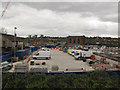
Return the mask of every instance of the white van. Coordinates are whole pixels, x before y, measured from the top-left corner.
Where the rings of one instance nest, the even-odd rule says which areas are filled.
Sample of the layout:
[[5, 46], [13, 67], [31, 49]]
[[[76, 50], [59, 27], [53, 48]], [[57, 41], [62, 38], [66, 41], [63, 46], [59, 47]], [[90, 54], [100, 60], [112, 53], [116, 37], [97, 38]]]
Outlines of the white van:
[[90, 59], [91, 57], [92, 54], [93, 56], [93, 52], [91, 51], [85, 51], [79, 50], [75, 52], [74, 58], [77, 60], [83, 58]]
[[77, 60], [83, 57], [83, 51], [81, 50], [76, 50], [74, 54], [74, 58]]
[[74, 56], [74, 54], [76, 50], [72, 49], [71, 48], [69, 54], [73, 56]]
[[50, 51], [39, 51], [37, 54], [33, 55], [33, 59], [51, 59], [51, 55]]

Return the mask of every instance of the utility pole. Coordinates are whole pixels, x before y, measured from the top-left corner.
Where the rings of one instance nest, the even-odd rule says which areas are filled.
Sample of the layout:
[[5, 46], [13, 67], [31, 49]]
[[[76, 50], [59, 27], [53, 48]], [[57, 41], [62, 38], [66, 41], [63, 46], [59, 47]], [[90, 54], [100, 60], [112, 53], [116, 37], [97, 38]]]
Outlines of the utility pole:
[[27, 46], [29, 46], [29, 36], [27, 39]]

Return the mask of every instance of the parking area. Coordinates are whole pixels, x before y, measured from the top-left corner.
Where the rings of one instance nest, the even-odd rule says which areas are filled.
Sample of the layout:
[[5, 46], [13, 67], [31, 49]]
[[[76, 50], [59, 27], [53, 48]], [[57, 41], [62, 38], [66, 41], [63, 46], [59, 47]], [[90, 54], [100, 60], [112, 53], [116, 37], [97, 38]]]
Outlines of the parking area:
[[[82, 61], [84, 60], [77, 60], [72, 56], [67, 53], [63, 52], [64, 51], [60, 51], [57, 49], [53, 49], [51, 50], [50, 51], [51, 55], [51, 59], [47, 60], [45, 59], [37, 60], [32, 58], [32, 56], [38, 52], [39, 52], [39, 50], [34, 52], [33, 53], [33, 54], [28, 57], [24, 60], [20, 60], [22, 61], [11, 63], [13, 64], [13, 68], [7, 72], [15, 72], [13, 71], [18, 70], [14, 68], [16, 67], [15, 66], [19, 64], [20, 64], [23, 66], [20, 66], [21, 70], [24, 66], [23, 65], [25, 65], [28, 67], [25, 69], [24, 67], [24, 71], [25, 70], [32, 72], [43, 72], [41, 71], [45, 72], [44, 71], [48, 72], [46, 71], [51, 72], [79, 72], [92, 71], [96, 69], [96, 67], [99, 67], [94, 65], [96, 65], [98, 64], [92, 65], [90, 67], [89, 60], [85, 62]], [[112, 70], [117, 70], [116, 65], [118, 65], [118, 62], [108, 59], [106, 59], [106, 62], [110, 63], [108, 64], [103, 64], [105, 65], [103, 66], [107, 67], [109, 65], [110, 67], [107, 69]], [[101, 60], [101, 56], [96, 55], [95, 57], [97, 61], [100, 61]], [[30, 59], [29, 63], [27, 63], [28, 59], [29, 57]], [[32, 60], [34, 63], [35, 64], [31, 64]], [[100, 65], [98, 62], [99, 66], [100, 67]], [[57, 70], [53, 70], [55, 69], [57, 69]], [[19, 72], [21, 71], [16, 71]], [[106, 65], [107, 65], [107, 66], [105, 66]], [[53, 68], [54, 66], [54, 69]]]
[[61, 51], [54, 49], [56, 50], [50, 50], [51, 54], [51, 59], [49, 60], [35, 60], [36, 63], [40, 63], [44, 62], [47, 64], [43, 66], [44, 65], [30, 65], [29, 63], [29, 68], [45, 67], [47, 67], [50, 72], [51, 70], [52, 65], [58, 65], [59, 69], [58, 71], [62, 71], [71, 72], [72, 70], [72, 72], [76, 71], [74, 72], [78, 71], [82, 71], [80, 72], [85, 71], [90, 71], [94, 70], [92, 67], [88, 66], [87, 62], [82, 62], [84, 61], [80, 60], [79, 61], [74, 59], [74, 57], [73, 57], [68, 54]]

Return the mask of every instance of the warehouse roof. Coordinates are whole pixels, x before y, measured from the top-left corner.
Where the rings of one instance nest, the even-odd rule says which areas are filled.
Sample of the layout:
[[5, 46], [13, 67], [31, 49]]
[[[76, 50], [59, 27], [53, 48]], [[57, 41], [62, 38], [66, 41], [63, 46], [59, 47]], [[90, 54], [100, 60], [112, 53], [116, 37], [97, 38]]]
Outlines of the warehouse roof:
[[[2, 34], [2, 38], [3, 36], [7, 38], [13, 42], [14, 40], [14, 35], [6, 34]], [[25, 39], [26, 38], [20, 37], [16, 37], [16, 41], [18, 41], [23, 42]]]

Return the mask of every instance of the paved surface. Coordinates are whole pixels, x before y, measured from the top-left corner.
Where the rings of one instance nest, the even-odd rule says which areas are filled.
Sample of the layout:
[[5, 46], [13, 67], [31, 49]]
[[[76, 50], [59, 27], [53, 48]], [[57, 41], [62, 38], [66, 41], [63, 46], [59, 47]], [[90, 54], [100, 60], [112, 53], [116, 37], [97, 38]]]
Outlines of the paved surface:
[[[23, 63], [28, 61], [28, 58], [31, 58], [32, 54], [29, 56], [24, 60], [23, 60], [16, 62], [12, 63], [13, 67], [12, 69], [7, 72], [14, 72], [15, 65], [19, 63]], [[36, 52], [33, 52], [34, 55], [37, 51], [34, 51]]]
[[[51, 50], [51, 59], [49, 60], [37, 60], [34, 62], [39, 63], [46, 62], [47, 65], [46, 65], [49, 69], [50, 71], [53, 64], [54, 65], [58, 65], [59, 69], [59, 71], [66, 71], [64, 70], [68, 69], [68, 71], [89, 71], [94, 70], [92, 67], [88, 66], [86, 62], [80, 61], [75, 60], [72, 56], [68, 55], [68, 54], [58, 50]], [[33, 65], [35, 66], [30, 66], [30, 68], [37, 67], [41, 67], [38, 65]], [[83, 68], [83, 70], [80, 69]]]
[[[32, 68], [36, 68], [39, 67], [40, 69], [40, 67], [44, 68], [48, 68], [49, 71], [51, 71], [52, 65], [58, 65], [59, 69], [59, 71], [66, 71], [67, 68], [69, 70], [66, 72], [79, 72], [77, 71], [81, 72], [86, 71], [90, 71], [94, 70], [92, 67], [88, 66], [87, 62], [83, 62], [82, 60], [79, 61], [74, 59], [74, 57], [73, 57], [68, 54], [63, 52], [64, 51], [54, 50], [50, 50], [51, 54], [51, 59], [49, 60], [35, 60], [36, 63], [40, 63], [40, 65], [30, 65], [30, 62], [28, 63], [29, 67], [29, 71], [31, 67]], [[13, 68], [8, 72], [13, 72], [14, 70], [14, 66], [18, 63], [22, 63], [27, 61], [29, 57], [30, 59], [31, 55], [30, 55], [26, 60], [17, 62], [15, 63], [13, 63]], [[108, 59], [107, 60], [108, 62], [114, 64], [112, 63], [117, 64], [118, 64], [118, 62]], [[102, 57], [96, 55], [96, 57], [98, 60]], [[42, 62], [46, 62], [46, 65], [42, 65]], [[33, 53], [34, 55], [37, 51]], [[31, 60], [33, 60], [32, 58]], [[82, 69], [83, 67], [83, 71]]]

